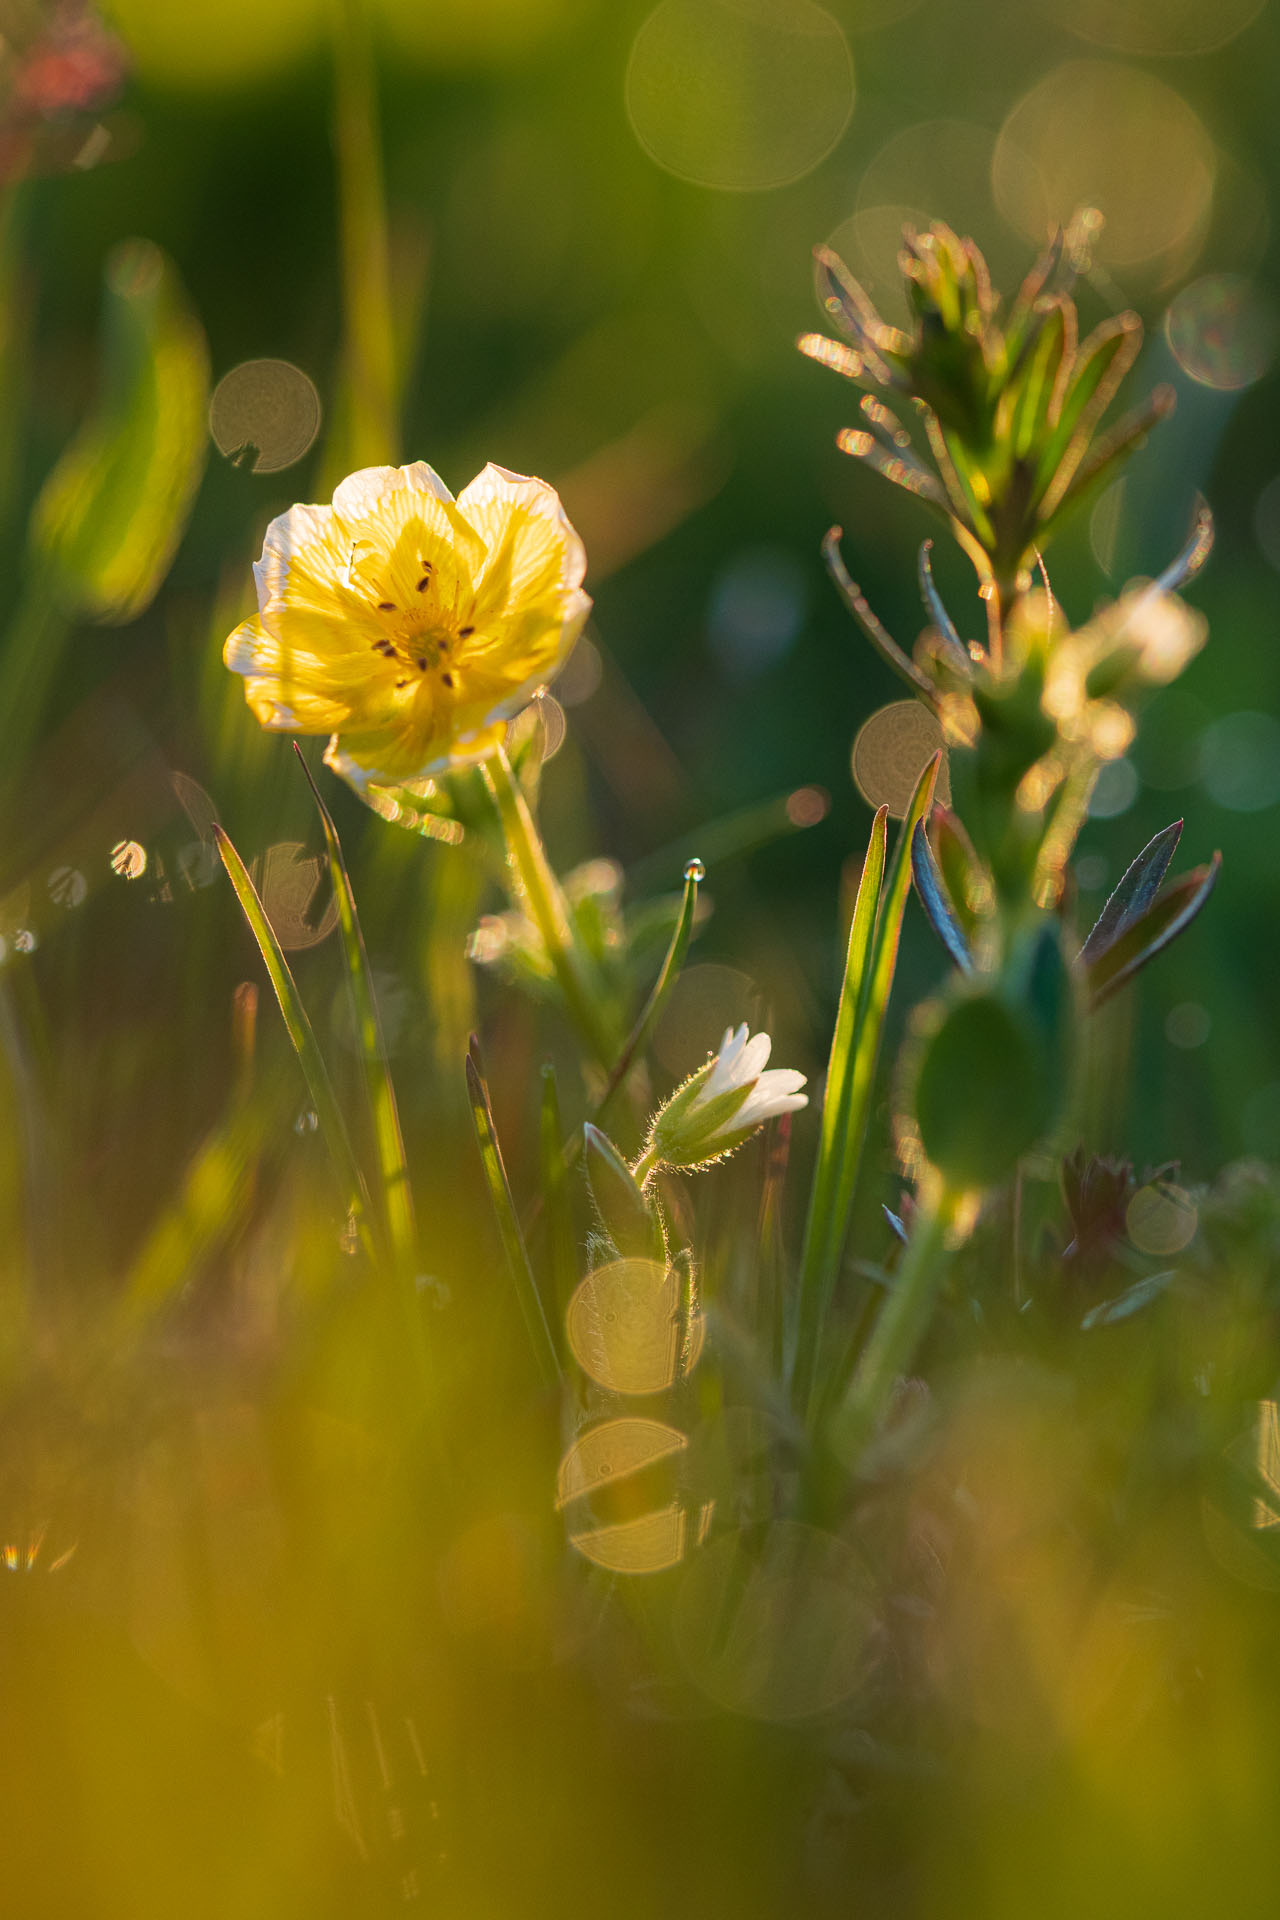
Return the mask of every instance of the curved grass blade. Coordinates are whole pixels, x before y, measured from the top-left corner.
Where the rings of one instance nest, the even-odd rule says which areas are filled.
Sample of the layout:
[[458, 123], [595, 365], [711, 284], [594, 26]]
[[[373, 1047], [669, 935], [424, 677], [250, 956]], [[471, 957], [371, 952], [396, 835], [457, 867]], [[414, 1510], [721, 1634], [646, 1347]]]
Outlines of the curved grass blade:
[[931, 561], [932, 539], [922, 541], [918, 559], [918, 574], [921, 597], [931, 620], [947, 647], [956, 656], [956, 663], [968, 672], [971, 664], [967, 650], [942, 600], [933, 577]]
[[345, 975], [364, 1074], [378, 1157], [382, 1206], [388, 1238], [396, 1264], [406, 1282], [411, 1283], [417, 1266], [417, 1237], [411, 1186], [393, 1083], [390, 1074], [382, 1026], [352, 888], [336, 828], [298, 743], [293, 745], [318, 810], [323, 827], [345, 961]]
[[494, 1125], [487, 1087], [480, 1067], [478, 1043], [473, 1035], [465, 1066], [468, 1094], [485, 1177], [508, 1268], [534, 1355], [544, 1384], [552, 1385], [562, 1378], [561, 1366], [518, 1219]]
[[828, 571], [848, 609], [876, 650], [890, 667], [934, 707], [937, 700], [937, 690], [925, 674], [893, 640], [872, 611], [860, 589], [847, 572], [840, 549], [843, 528], [832, 526], [824, 538], [821, 551]]
[[967, 941], [949, 900], [943, 878], [929, 842], [924, 821], [918, 821], [911, 842], [911, 866], [917, 892], [930, 923], [954, 963], [965, 973], [973, 971], [973, 961]]
[[1206, 501], [1199, 497], [1191, 531], [1184, 547], [1173, 561], [1152, 583], [1147, 592], [1153, 596], [1178, 590], [1200, 572], [1210, 555], [1215, 541], [1215, 525], [1212, 512]]
[[697, 858], [689, 860], [685, 868], [685, 888], [679, 916], [668, 949], [657, 978], [613, 1069], [593, 1117], [597, 1122], [601, 1121], [633, 1063], [642, 1050], [654, 1028], [683, 965], [692, 936], [699, 884], [705, 875], [705, 864]]
[[225, 830], [216, 821], [212, 827], [218, 850], [264, 962], [305, 1080], [318, 1123], [361, 1236], [370, 1251], [376, 1251], [370, 1233], [371, 1211], [366, 1183], [357, 1163], [345, 1122], [313, 1029], [281, 947], [248, 872]]
[[1088, 969], [1086, 976], [1091, 995], [1091, 1010], [1100, 1006], [1171, 943], [1199, 913], [1214, 888], [1221, 866], [1221, 854], [1216, 852], [1210, 862], [1173, 883]]
[[1149, 907], [1163, 882], [1182, 833], [1184, 822], [1179, 819], [1154, 836], [1128, 867], [1107, 902], [1080, 950], [1079, 960], [1087, 966], [1092, 965]]

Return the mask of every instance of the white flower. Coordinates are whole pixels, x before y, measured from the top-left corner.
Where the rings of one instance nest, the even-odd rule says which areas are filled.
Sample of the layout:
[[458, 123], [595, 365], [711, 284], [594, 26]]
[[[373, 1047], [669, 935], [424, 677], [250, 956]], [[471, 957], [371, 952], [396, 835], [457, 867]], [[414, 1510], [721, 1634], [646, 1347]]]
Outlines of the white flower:
[[768, 1119], [806, 1106], [808, 1096], [800, 1091], [807, 1077], [793, 1069], [765, 1069], [771, 1050], [771, 1036], [762, 1032], [750, 1037], [745, 1022], [737, 1030], [727, 1029], [718, 1052], [680, 1087], [654, 1118], [646, 1148], [634, 1172], [642, 1181], [658, 1166], [689, 1169], [709, 1165], [737, 1147]]

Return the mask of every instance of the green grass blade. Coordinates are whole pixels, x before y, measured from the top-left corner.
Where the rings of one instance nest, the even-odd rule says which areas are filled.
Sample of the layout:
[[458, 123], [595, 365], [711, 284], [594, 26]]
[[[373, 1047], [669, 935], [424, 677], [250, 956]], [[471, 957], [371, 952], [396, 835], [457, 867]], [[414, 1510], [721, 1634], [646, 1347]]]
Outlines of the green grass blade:
[[835, 1277], [825, 1255], [832, 1239], [832, 1222], [840, 1180], [840, 1167], [847, 1131], [859, 1023], [871, 982], [870, 961], [885, 864], [888, 809], [882, 806], [875, 816], [855, 905], [825, 1085], [819, 1151], [814, 1173], [801, 1264], [793, 1383], [797, 1406], [807, 1405], [813, 1389], [821, 1331]]
[[323, 826], [345, 960], [346, 979], [365, 1078], [378, 1158], [382, 1207], [388, 1239], [398, 1270], [409, 1283], [417, 1269], [417, 1238], [412, 1192], [397, 1104], [386, 1052], [385, 1040], [353, 892], [336, 828], [299, 746], [294, 747], [310, 788]]
[[658, 1020], [684, 963], [692, 936], [699, 885], [706, 872], [703, 861], [690, 859], [685, 868], [685, 891], [678, 920], [656, 981], [612, 1071], [594, 1116], [596, 1123], [601, 1122], [632, 1064], [644, 1047]]
[[[823, 1112], [823, 1133], [803, 1251], [793, 1388], [796, 1410], [808, 1412], [813, 1407], [818, 1380], [822, 1331], [842, 1258], [870, 1114], [870, 1105], [888, 1001], [896, 964], [902, 921], [912, 877], [910, 849], [916, 826], [929, 815], [941, 760], [939, 751], [922, 772], [886, 873], [884, 867], [885, 809], [878, 813], [864, 872], [865, 900], [860, 886]], [[874, 912], [874, 930], [869, 936], [866, 922]]]
[[487, 1088], [478, 1063], [478, 1049], [474, 1036], [466, 1061], [467, 1086], [484, 1173], [511, 1277], [538, 1367], [545, 1384], [553, 1385], [562, 1377], [559, 1358], [529, 1258], [495, 1130]]
[[354, 1210], [362, 1238], [369, 1244], [370, 1200], [332, 1084], [309, 1018], [280, 945], [248, 871], [224, 829], [215, 822], [213, 829], [218, 849], [252, 933], [258, 945], [307, 1086], [313, 1108], [343, 1190], [345, 1203]]

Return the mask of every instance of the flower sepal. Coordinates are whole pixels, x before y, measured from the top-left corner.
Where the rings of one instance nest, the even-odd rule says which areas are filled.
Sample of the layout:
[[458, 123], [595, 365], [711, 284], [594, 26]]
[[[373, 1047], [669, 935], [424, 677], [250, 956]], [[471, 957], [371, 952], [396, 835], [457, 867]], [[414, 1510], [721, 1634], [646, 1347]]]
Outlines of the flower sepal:
[[633, 1172], [642, 1185], [657, 1168], [691, 1172], [708, 1168], [743, 1144], [768, 1118], [806, 1106], [808, 1096], [800, 1092], [806, 1077], [792, 1069], [765, 1069], [771, 1048], [770, 1035], [763, 1033], [750, 1037], [745, 1023], [736, 1030], [727, 1029], [718, 1052], [682, 1084], [654, 1117], [646, 1147]]

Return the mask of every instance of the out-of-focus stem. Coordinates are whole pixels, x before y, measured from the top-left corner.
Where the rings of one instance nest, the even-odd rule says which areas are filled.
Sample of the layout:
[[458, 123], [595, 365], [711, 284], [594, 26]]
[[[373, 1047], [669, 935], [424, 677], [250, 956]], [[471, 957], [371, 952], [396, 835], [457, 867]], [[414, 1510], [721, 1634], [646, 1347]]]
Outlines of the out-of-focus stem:
[[601, 1004], [601, 997], [573, 931], [563, 892], [546, 856], [546, 852], [524, 796], [502, 747], [482, 764], [483, 774], [499, 813], [518, 898], [538, 930], [570, 1014], [596, 1062], [608, 1069], [617, 1050], [618, 1040]]
[[945, 1251], [947, 1233], [956, 1216], [957, 1196], [946, 1188], [931, 1206], [922, 1206], [914, 1217], [910, 1238], [900, 1266], [854, 1374], [849, 1391], [834, 1420], [831, 1435], [832, 1448], [840, 1459], [854, 1466], [880, 1424], [897, 1378], [906, 1372], [930, 1322], [946, 1268]]
[[334, 132], [337, 165], [349, 415], [346, 453], [352, 467], [390, 462], [397, 456], [396, 358], [390, 286], [389, 252], [374, 68], [363, 0], [331, 0], [335, 73]]

